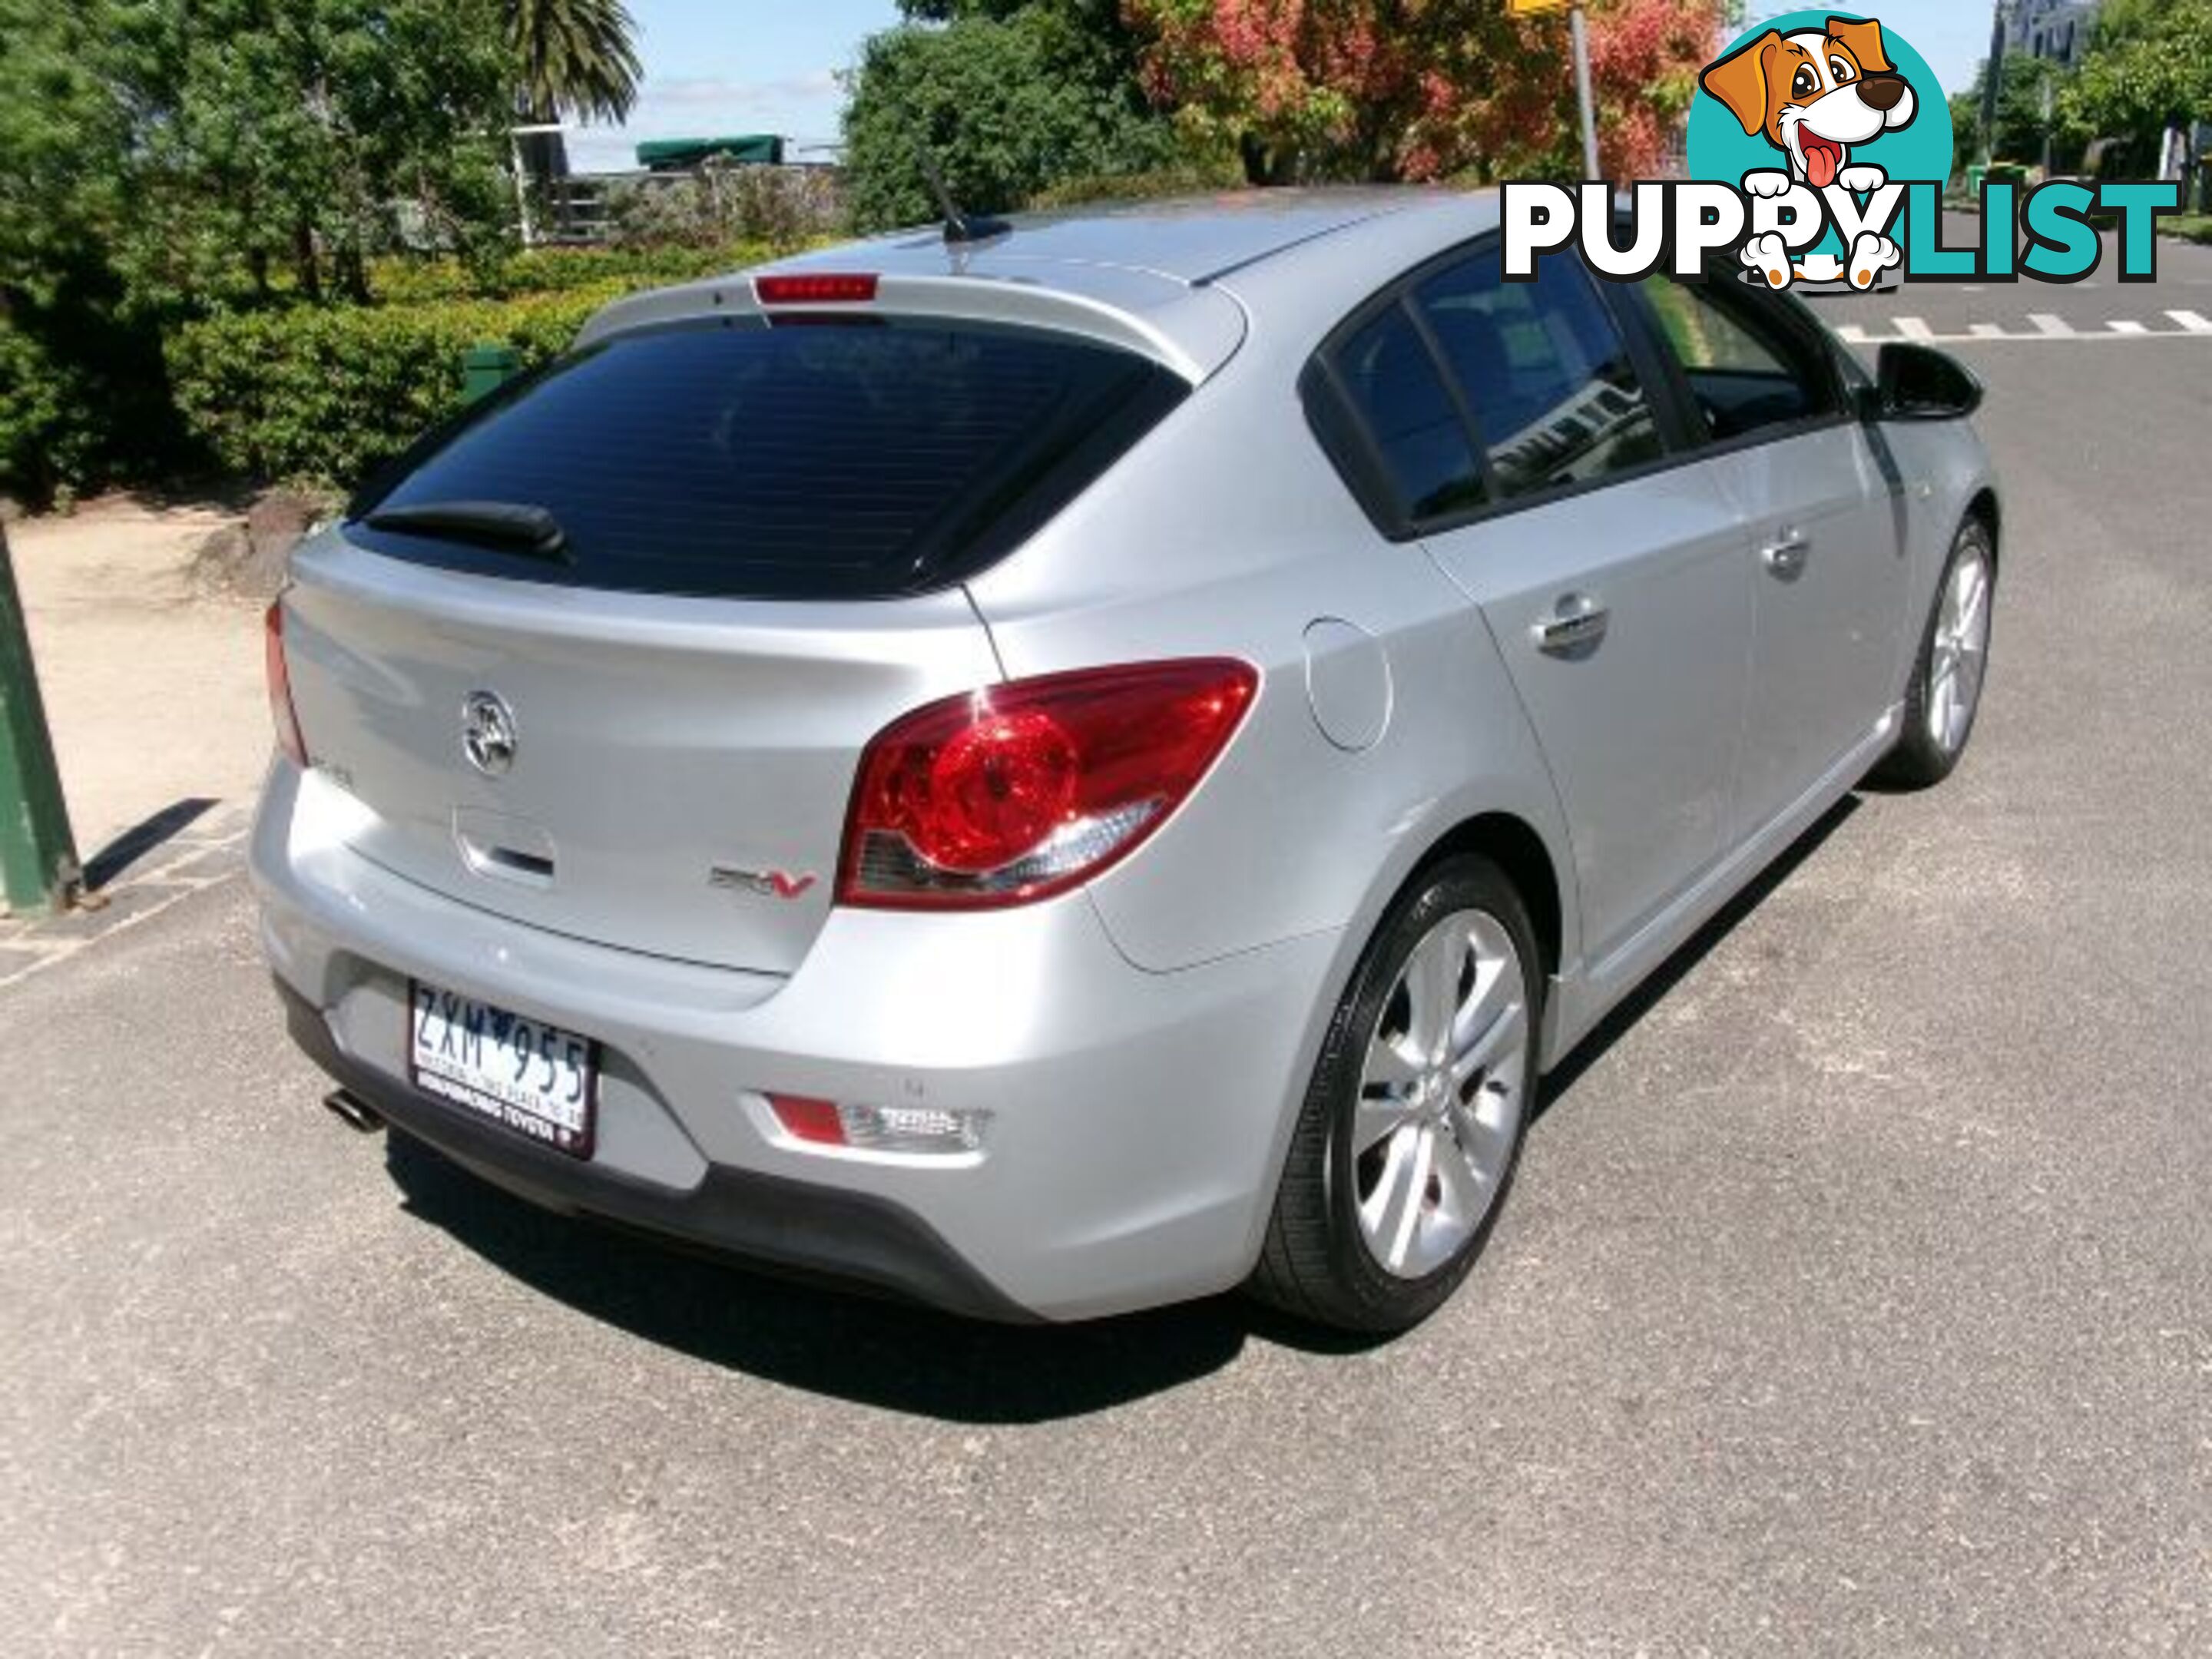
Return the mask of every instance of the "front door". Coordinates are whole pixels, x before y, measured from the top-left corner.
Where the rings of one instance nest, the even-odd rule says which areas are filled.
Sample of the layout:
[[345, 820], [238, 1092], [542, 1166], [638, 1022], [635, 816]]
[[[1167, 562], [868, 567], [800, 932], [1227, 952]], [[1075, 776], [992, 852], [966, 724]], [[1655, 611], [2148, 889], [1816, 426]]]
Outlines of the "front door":
[[1776, 301], [1722, 280], [1692, 286], [1656, 277], [1642, 286], [1665, 347], [1676, 360], [1713, 453], [1709, 468], [1749, 525], [1748, 572], [1755, 599], [1750, 696], [1733, 818], [1735, 837], [1747, 838], [1788, 812], [1870, 739], [1893, 693], [1909, 580], [1895, 499], [1822, 343]]

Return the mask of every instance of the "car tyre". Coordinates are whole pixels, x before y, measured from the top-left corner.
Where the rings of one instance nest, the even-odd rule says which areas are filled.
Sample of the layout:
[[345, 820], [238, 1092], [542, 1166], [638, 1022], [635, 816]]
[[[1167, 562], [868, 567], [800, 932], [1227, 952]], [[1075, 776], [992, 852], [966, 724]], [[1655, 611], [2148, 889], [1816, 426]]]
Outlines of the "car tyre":
[[1499, 868], [1482, 856], [1462, 855], [1430, 867], [1400, 896], [1378, 927], [1334, 1015], [1291, 1139], [1263, 1251], [1249, 1288], [1259, 1297], [1304, 1319], [1352, 1332], [1389, 1334], [1420, 1322], [1444, 1302], [1468, 1273], [1503, 1206], [1535, 1097], [1543, 978], [1534, 932], [1521, 895]]
[[1870, 775], [1875, 784], [1901, 789], [1925, 788], [1943, 781], [1957, 765], [1972, 735], [1985, 679], [1996, 575], [1995, 549], [1989, 528], [1978, 517], [1968, 517], [1959, 528], [1936, 592], [1909, 686], [1899, 740]]

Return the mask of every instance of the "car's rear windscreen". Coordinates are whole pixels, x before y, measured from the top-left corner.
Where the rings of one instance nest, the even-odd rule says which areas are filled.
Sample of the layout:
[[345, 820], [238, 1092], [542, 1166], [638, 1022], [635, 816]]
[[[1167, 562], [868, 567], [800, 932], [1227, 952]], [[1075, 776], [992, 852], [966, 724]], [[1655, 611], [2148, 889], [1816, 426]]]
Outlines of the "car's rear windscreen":
[[[893, 597], [955, 583], [1005, 555], [1085, 489], [1188, 393], [1188, 383], [1148, 358], [1060, 333], [934, 319], [807, 317], [775, 321], [734, 319], [618, 336], [568, 356], [431, 435], [364, 489], [349, 509], [348, 539], [390, 556], [489, 574], [622, 591], [775, 599]], [[468, 519], [514, 509], [549, 532], [532, 545], [514, 533], [469, 534]]]

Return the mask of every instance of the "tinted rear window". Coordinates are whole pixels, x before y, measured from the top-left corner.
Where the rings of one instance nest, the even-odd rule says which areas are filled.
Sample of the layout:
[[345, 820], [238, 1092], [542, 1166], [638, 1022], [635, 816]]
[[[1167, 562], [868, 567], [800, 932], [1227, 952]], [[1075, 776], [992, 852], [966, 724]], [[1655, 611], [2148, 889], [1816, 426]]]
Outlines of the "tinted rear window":
[[[427, 440], [361, 494], [349, 510], [349, 538], [382, 554], [486, 574], [629, 591], [769, 598], [888, 597], [957, 582], [1011, 550], [1096, 478], [1188, 391], [1179, 377], [1136, 355], [1055, 334], [956, 323], [872, 318], [766, 322], [741, 319], [618, 337], [567, 357]], [[506, 502], [548, 511], [566, 537], [566, 558], [550, 560], [440, 536], [374, 529], [361, 520], [375, 511], [454, 502]]]

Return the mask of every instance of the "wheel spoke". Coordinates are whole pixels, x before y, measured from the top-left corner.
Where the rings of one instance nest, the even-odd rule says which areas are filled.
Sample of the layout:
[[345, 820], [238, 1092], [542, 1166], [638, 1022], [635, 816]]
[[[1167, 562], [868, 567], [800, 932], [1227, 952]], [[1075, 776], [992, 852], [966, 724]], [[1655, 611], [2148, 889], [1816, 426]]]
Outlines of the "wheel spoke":
[[1492, 1188], [1473, 1149], [1443, 1139], [1437, 1146], [1435, 1165], [1446, 1206], [1457, 1220], [1468, 1226], [1479, 1222], [1490, 1200]]
[[1977, 652], [1970, 650], [1962, 653], [1954, 673], [1954, 704], [1961, 719], [1970, 715], [1978, 698], [1984, 659]]
[[1455, 1054], [1451, 1066], [1451, 1079], [1455, 1085], [1463, 1085], [1479, 1072], [1495, 1068], [1500, 1061], [1518, 1055], [1527, 1028], [1526, 1006], [1517, 994], [1521, 988], [1516, 980], [1508, 989], [1514, 994], [1490, 1017], [1487, 1024], [1475, 1028], [1466, 1042]]
[[1418, 1133], [1399, 1135], [1389, 1143], [1383, 1170], [1372, 1193], [1361, 1206], [1369, 1237], [1382, 1264], [1393, 1272], [1401, 1271], [1417, 1231], [1433, 1164], [1434, 1132], [1425, 1128]]
[[1418, 1106], [1401, 1095], [1364, 1096], [1357, 1103], [1352, 1127], [1352, 1152], [1356, 1158], [1419, 1115]]
[[1968, 567], [1968, 573], [1962, 584], [1963, 590], [1957, 608], [1957, 631], [1960, 641], [1972, 641], [1978, 634], [1988, 590], [1981, 568], [1978, 562]]
[[1452, 930], [1439, 928], [1423, 939], [1407, 964], [1404, 980], [1410, 1002], [1409, 1034], [1413, 1047], [1424, 1056], [1442, 1056], [1449, 1040], [1456, 994], [1460, 955]]
[[1472, 1105], [1461, 1105], [1455, 1109], [1455, 1121], [1465, 1153], [1486, 1183], [1493, 1183], [1501, 1176], [1510, 1150], [1512, 1131], [1507, 1123], [1492, 1123], [1482, 1115], [1481, 1108], [1488, 1104], [1504, 1105], [1504, 1098], [1485, 1092]]
[[1363, 1077], [1364, 1085], [1382, 1085], [1393, 1090], [1401, 1090], [1419, 1082], [1423, 1069], [1418, 1054], [1408, 1052], [1413, 1046], [1407, 1038], [1387, 1036], [1378, 1031], [1369, 1045]]

